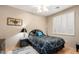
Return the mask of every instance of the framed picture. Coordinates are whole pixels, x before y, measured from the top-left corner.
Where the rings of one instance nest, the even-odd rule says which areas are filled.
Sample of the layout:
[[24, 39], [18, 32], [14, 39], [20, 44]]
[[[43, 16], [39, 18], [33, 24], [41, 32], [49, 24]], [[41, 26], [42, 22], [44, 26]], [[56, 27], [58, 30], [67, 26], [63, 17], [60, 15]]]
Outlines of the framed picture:
[[8, 17], [7, 20], [7, 25], [17, 26], [21, 26], [22, 25], [22, 21], [23, 20], [19, 19]]

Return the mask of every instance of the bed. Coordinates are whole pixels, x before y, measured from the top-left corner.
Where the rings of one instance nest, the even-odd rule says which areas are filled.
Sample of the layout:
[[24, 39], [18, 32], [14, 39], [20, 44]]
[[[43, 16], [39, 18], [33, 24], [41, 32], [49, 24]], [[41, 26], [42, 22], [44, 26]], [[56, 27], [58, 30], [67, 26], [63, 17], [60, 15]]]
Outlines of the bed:
[[32, 44], [30, 45], [34, 47], [33, 48], [41, 54], [49, 54], [56, 53], [63, 48], [64, 48], [64, 46], [65, 42], [63, 38], [51, 36], [48, 36], [43, 33], [44, 32], [38, 29], [35, 29], [30, 32], [28, 38], [29, 36], [29, 42]]

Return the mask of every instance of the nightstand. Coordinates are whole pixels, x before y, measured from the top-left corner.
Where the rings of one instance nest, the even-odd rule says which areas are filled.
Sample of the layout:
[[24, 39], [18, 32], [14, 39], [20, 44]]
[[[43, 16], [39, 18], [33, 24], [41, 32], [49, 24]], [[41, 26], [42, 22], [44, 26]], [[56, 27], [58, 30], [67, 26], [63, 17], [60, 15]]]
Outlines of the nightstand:
[[29, 38], [20, 40], [20, 47], [24, 47], [29, 45], [29, 40], [27, 39]]
[[0, 53], [5, 53], [5, 39], [0, 39]]
[[79, 47], [79, 43], [76, 43], [76, 51], [78, 52]]

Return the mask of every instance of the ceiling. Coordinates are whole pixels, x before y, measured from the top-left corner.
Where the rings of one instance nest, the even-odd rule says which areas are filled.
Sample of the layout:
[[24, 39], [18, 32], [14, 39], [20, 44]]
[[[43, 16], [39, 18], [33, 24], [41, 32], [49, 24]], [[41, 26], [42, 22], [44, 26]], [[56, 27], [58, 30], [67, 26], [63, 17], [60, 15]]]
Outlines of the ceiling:
[[[49, 16], [54, 14], [65, 9], [72, 7], [72, 5], [50, 5], [46, 7], [48, 10], [47, 12], [43, 11], [44, 12], [37, 12], [38, 8], [37, 10], [37, 7], [33, 7], [36, 5], [9, 5], [9, 6], [20, 9], [24, 11], [26, 11], [37, 15], [44, 16]], [[39, 6], [41, 6], [40, 4]]]

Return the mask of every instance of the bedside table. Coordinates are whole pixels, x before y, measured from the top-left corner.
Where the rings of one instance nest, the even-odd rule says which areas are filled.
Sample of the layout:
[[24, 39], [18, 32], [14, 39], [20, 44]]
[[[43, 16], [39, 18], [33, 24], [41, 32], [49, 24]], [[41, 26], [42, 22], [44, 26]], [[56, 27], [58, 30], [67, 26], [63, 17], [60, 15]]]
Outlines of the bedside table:
[[79, 47], [79, 43], [76, 43], [76, 51], [78, 52]]
[[20, 40], [20, 47], [24, 47], [29, 45], [29, 40], [27, 39], [29, 38]]

